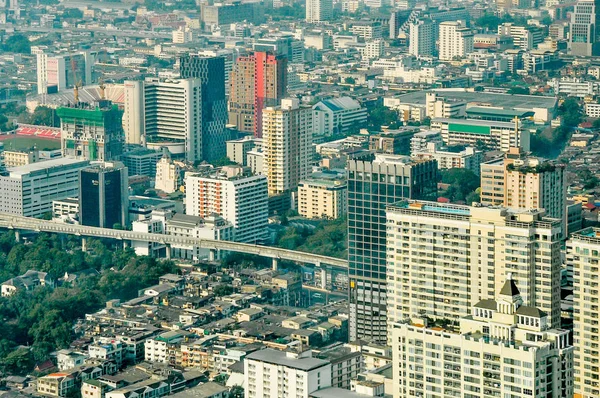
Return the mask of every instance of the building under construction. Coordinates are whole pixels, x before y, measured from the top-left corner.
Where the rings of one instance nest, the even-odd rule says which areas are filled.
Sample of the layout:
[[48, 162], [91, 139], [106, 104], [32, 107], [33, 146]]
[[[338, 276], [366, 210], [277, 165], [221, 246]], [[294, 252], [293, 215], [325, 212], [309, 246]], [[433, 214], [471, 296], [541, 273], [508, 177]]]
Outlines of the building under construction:
[[102, 100], [92, 104], [79, 103], [70, 107], [59, 107], [56, 112], [61, 122], [61, 144], [63, 156], [91, 160], [108, 161], [116, 159], [122, 152], [124, 135], [122, 125], [122, 111], [110, 101]]

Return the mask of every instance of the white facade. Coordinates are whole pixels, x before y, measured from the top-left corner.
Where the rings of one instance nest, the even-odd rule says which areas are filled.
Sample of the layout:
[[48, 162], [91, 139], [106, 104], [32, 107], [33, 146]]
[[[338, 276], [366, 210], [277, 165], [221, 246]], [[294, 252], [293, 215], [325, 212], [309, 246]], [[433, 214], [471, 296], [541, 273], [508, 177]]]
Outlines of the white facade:
[[124, 346], [122, 342], [113, 339], [105, 338], [100, 338], [93, 343], [88, 346], [88, 354], [90, 358], [96, 358], [106, 360], [112, 360], [116, 362], [117, 368], [121, 367], [123, 361], [124, 351]]
[[263, 173], [268, 179], [268, 195], [275, 195], [296, 190], [299, 182], [308, 176], [310, 166], [309, 162], [312, 151], [313, 123], [313, 109], [309, 107], [300, 107], [298, 99], [283, 99], [280, 107], [268, 107], [263, 110], [263, 150], [264, 154]]
[[435, 27], [431, 20], [417, 20], [409, 25], [409, 54], [419, 57], [426, 56], [432, 56], [435, 48]]
[[[90, 53], [86, 52], [72, 54], [52, 56], [44, 53], [39, 53], [36, 55], [37, 59], [37, 78], [38, 94], [44, 94], [48, 93], [48, 87], [54, 86], [59, 91], [73, 87], [80, 82], [84, 85], [88, 85], [92, 83], [92, 70], [93, 58]], [[75, 65], [75, 72], [72, 70]]]
[[571, 235], [567, 243], [567, 270], [573, 275], [573, 311], [575, 315], [573, 328], [575, 352], [575, 395], [584, 398], [600, 397], [600, 348], [598, 344], [598, 322], [600, 322], [600, 292], [597, 281], [600, 269], [600, 228], [587, 228]]
[[312, 358], [310, 351], [299, 354], [279, 351], [272, 349], [263, 349], [249, 354], [244, 360], [244, 380], [245, 398], [277, 398], [286, 397], [307, 398], [314, 391], [331, 386], [331, 365], [328, 361]]
[[172, 161], [167, 152], [156, 165], [155, 189], [160, 190], [166, 193], [172, 193], [178, 190], [180, 185], [180, 167]]
[[344, 181], [317, 180], [309, 179], [300, 182], [298, 189], [298, 211], [301, 216], [311, 219], [318, 219], [322, 218], [331, 219], [336, 219], [345, 215], [347, 211], [347, 185]]
[[333, 13], [333, 0], [307, 0], [306, 5], [306, 22], [311, 23], [316, 23], [328, 21], [332, 19]]
[[462, 168], [467, 169], [478, 175], [480, 172], [480, 165], [484, 156], [483, 152], [473, 147], [467, 147], [463, 150], [459, 152], [453, 152], [445, 150], [439, 143], [428, 143], [426, 150], [411, 152], [411, 157], [418, 159], [433, 159], [437, 160], [438, 168], [443, 169]]
[[452, 60], [456, 58], [463, 58], [473, 51], [474, 34], [470, 29], [465, 27], [458, 21], [454, 22], [449, 21], [443, 22], [439, 25], [439, 60]]
[[[164, 146], [168, 147], [171, 153], [175, 155], [184, 155], [187, 161], [194, 162], [202, 159], [202, 102], [201, 79], [170, 79], [147, 78], [144, 82], [144, 109], [137, 116], [141, 118], [138, 122], [145, 127], [143, 142], [149, 149], [159, 149]], [[124, 112], [135, 115], [133, 111], [127, 110]], [[134, 101], [131, 106], [137, 106], [138, 102]], [[125, 108], [131, 105], [126, 101]]]
[[144, 85], [143, 81], [124, 81], [124, 112], [122, 118], [123, 129], [125, 134], [125, 143], [138, 145], [142, 143], [144, 131]]
[[313, 106], [314, 116], [314, 132], [316, 136], [345, 135], [352, 132], [353, 128], [357, 132], [360, 127], [365, 127], [367, 120], [367, 110], [361, 106], [359, 102], [349, 97], [342, 97], [321, 101]]
[[236, 176], [229, 178], [223, 174], [204, 175], [195, 173], [186, 173], [185, 179], [186, 193], [185, 205], [187, 215], [206, 217], [216, 213], [232, 223], [235, 229], [235, 241], [251, 243], [265, 241], [267, 232], [268, 212], [267, 180], [265, 176]]
[[548, 314], [549, 323], [553, 327], [560, 327], [560, 259], [561, 220], [544, 217], [544, 210], [516, 210], [499, 207], [474, 207], [426, 202], [408, 201], [388, 208], [387, 216], [388, 222], [387, 244], [388, 256], [387, 270], [388, 324], [422, 316], [438, 319], [457, 320], [469, 314], [470, 308], [481, 300], [495, 295], [495, 281], [502, 280], [511, 272], [526, 304], [538, 307]]
[[474, 305], [471, 315], [460, 320], [460, 333], [455, 333], [440, 327], [427, 327], [427, 320], [417, 319], [413, 322], [394, 325], [390, 332], [392, 336], [394, 375], [394, 398], [425, 397], [424, 390], [443, 398], [459, 397], [511, 397], [556, 398], [573, 396], [573, 346], [569, 344], [569, 331], [562, 329], [550, 329], [544, 312], [532, 307], [524, 306], [516, 285], [505, 285], [501, 288], [496, 300], [484, 299]]
[[52, 201], [79, 196], [79, 171], [89, 166], [89, 161], [66, 158], [55, 159], [14, 168], [8, 170], [8, 175], [0, 176], [0, 212], [32, 217], [39, 217], [52, 210]]

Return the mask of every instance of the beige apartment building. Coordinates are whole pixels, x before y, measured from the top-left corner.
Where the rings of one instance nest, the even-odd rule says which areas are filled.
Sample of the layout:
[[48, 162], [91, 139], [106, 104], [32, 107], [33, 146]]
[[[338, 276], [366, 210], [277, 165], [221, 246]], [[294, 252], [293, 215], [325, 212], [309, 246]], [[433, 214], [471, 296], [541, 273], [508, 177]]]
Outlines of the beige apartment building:
[[600, 397], [600, 287], [599, 282], [600, 276], [600, 228], [586, 228], [571, 235], [567, 243], [567, 269], [573, 273], [574, 319], [575, 372], [574, 378], [576, 398]]
[[4, 163], [5, 167], [17, 167], [27, 165], [38, 161], [38, 151], [30, 151], [26, 152], [22, 151], [3, 151]]
[[503, 158], [494, 159], [481, 165], [481, 200], [482, 204], [497, 205], [522, 209], [535, 209], [544, 208], [549, 216], [561, 219], [565, 219], [566, 201], [566, 188], [564, 166], [555, 164], [538, 158], [520, 156], [517, 148], [511, 148], [510, 152]]
[[511, 273], [525, 303], [530, 306], [539, 308], [547, 314], [550, 327], [560, 327], [560, 270], [561, 266], [560, 249], [561, 226], [559, 219], [547, 218], [543, 210], [524, 210], [479, 206], [474, 207], [409, 200], [387, 207], [387, 287], [388, 333], [391, 324], [422, 316], [456, 321], [469, 314], [470, 308], [481, 300], [495, 296], [495, 281], [504, 280]]
[[515, 283], [509, 276], [494, 299], [483, 299], [473, 306], [471, 314], [460, 319], [460, 333], [450, 331], [429, 322], [426, 318], [416, 318], [409, 322], [396, 325], [391, 329], [394, 371], [394, 398], [421, 397], [449, 398], [453, 397], [474, 398], [488, 397], [533, 398], [573, 397], [573, 348], [569, 341], [569, 330], [552, 329], [547, 314], [538, 308], [526, 306]]
[[312, 149], [313, 112], [311, 107], [302, 107], [297, 99], [283, 99], [280, 106], [274, 107], [268, 107], [263, 110], [262, 119], [263, 150], [264, 154], [263, 174], [267, 176], [268, 182], [268, 192], [269, 196], [277, 195], [296, 190], [300, 181], [307, 177], [310, 167], [309, 161]]
[[347, 210], [347, 185], [345, 181], [337, 180], [311, 179], [301, 181], [298, 188], [298, 211], [301, 216], [312, 219], [318, 219], [322, 218], [331, 219], [336, 219], [345, 215]]

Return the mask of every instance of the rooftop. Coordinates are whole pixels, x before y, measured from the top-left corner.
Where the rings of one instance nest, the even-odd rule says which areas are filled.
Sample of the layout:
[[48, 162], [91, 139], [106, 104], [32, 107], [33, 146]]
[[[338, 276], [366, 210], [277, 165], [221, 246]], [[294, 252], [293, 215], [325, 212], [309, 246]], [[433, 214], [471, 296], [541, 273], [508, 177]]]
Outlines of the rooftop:
[[30, 174], [39, 171], [47, 170], [47, 169], [67, 166], [76, 165], [86, 166], [89, 162], [85, 160], [69, 158], [57, 158], [54, 159], [38, 162], [33, 163], [26, 165], [10, 168], [6, 169], [9, 171], [11, 177], [18, 177]]
[[298, 358], [288, 357], [287, 352], [279, 351], [272, 349], [263, 349], [249, 354], [246, 358], [250, 360], [254, 360], [264, 362], [270, 364], [284, 366], [303, 371], [308, 371], [328, 365], [328, 361], [315, 358]]
[[[515, 95], [498, 93], [443, 90], [432, 90], [444, 98], [462, 100], [472, 103], [486, 104], [490, 104], [496, 107], [515, 109], [531, 110], [533, 108], [554, 108], [557, 103], [557, 97], [550, 97], [526, 95]], [[408, 103], [425, 105], [426, 101], [426, 93], [432, 91], [415, 91], [398, 96], [402, 103]]]

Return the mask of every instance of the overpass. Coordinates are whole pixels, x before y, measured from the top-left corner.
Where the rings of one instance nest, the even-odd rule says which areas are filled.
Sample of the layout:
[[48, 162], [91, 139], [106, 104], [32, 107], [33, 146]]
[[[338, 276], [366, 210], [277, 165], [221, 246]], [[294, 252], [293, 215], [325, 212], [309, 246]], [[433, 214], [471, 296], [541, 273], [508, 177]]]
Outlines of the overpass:
[[153, 243], [158, 243], [167, 247], [167, 257], [170, 257], [170, 246], [197, 247], [210, 250], [210, 257], [213, 261], [216, 254], [219, 250], [255, 255], [273, 259], [273, 267], [276, 268], [279, 260], [285, 260], [316, 265], [317, 266], [325, 265], [335, 268], [348, 269], [348, 264], [347, 260], [326, 256], [274, 247], [243, 243], [170, 235], [128, 231], [69, 224], [64, 223], [14, 215], [0, 212], [0, 228], [12, 229], [17, 232], [21, 230], [75, 235], [83, 237], [110, 238], [127, 242], [135, 241]]

